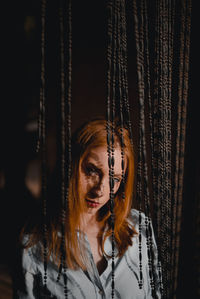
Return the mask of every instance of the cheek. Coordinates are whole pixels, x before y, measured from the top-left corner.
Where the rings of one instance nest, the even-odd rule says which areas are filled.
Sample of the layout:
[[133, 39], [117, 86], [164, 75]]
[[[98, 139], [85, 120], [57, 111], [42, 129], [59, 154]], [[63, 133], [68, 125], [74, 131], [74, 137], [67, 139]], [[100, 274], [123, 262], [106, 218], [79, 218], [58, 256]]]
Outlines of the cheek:
[[[104, 193], [105, 197], [110, 198], [110, 187], [109, 183], [105, 185], [107, 186], [104, 187]], [[115, 185], [113, 189], [113, 193], [116, 194], [119, 188], [119, 187], [118, 183], [117, 185]]]
[[80, 187], [80, 189], [83, 193], [87, 193], [94, 185], [94, 179], [90, 178], [89, 178], [84, 174], [81, 175], [80, 184], [81, 189]]
[[114, 189], [114, 193], [118, 193], [116, 192], [118, 191], [120, 187], [120, 183], [116, 183], [118, 184], [115, 184]]
[[80, 177], [80, 191], [84, 193], [85, 193], [88, 188], [88, 181], [86, 177], [84, 177], [86, 176], [82, 174]]

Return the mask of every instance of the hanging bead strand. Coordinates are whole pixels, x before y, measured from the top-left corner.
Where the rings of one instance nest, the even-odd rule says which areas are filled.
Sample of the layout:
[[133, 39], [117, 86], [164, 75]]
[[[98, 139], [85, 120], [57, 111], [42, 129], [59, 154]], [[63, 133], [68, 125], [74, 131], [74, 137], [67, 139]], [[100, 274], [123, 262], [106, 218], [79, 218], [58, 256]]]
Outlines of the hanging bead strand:
[[41, 144], [42, 132], [42, 121], [45, 117], [45, 113], [44, 109], [45, 105], [45, 61], [45, 50], [46, 33], [45, 35], [46, 27], [46, 0], [42, 0], [41, 5], [41, 75], [40, 79], [41, 83], [40, 92], [40, 103], [39, 108], [38, 127], [38, 138], [37, 143], [36, 152], [39, 152]]
[[46, 27], [46, 1], [44, 0], [41, 3], [41, 28], [42, 26], [41, 33], [41, 76], [40, 99], [40, 109], [38, 121], [38, 135], [37, 152], [41, 151], [42, 165], [41, 169], [42, 173], [42, 200], [43, 206], [42, 210], [43, 224], [43, 258], [44, 274], [43, 281], [45, 295], [47, 291], [47, 236], [48, 232], [47, 227], [47, 193], [46, 195], [47, 187], [47, 183], [46, 179], [47, 175], [46, 147], [46, 94], [45, 87], [46, 89], [45, 67], [45, 57]]
[[113, 3], [113, 10], [112, 19], [113, 25], [111, 26], [115, 29], [113, 30], [112, 31], [112, 67], [113, 70], [112, 75], [112, 81], [111, 100], [112, 98], [111, 105], [111, 111], [112, 109], [111, 118], [111, 145], [110, 150], [111, 150], [110, 154], [111, 162], [109, 166], [110, 194], [111, 219], [112, 236], [112, 288], [111, 295], [113, 299], [114, 297], [115, 283], [114, 275], [115, 267], [114, 255], [115, 257], [115, 247], [114, 226], [115, 222], [114, 207], [114, 189], [113, 191], [114, 185], [114, 162], [115, 164], [114, 157], [114, 131], [115, 123], [114, 125], [115, 119], [115, 100], [116, 92], [115, 94], [116, 88], [115, 84], [116, 82], [116, 50], [115, 52], [116, 44], [116, 0], [114, 0]]
[[[150, 60], [149, 55], [150, 57], [149, 37], [149, 33], [148, 14], [148, 10], [147, 1], [146, 0], [142, 1], [143, 21], [144, 43], [144, 65], [145, 73], [144, 71], [145, 76], [144, 81], [146, 86], [145, 91], [145, 101], [147, 101], [148, 105], [148, 112], [147, 110], [149, 122], [150, 136], [151, 153], [152, 165], [153, 163], [153, 156], [152, 154], [154, 149], [153, 144], [153, 134], [152, 113], [152, 107], [151, 92], [150, 71]], [[149, 221], [148, 235], [149, 233], [149, 253], [150, 253], [152, 277], [151, 279], [152, 289], [154, 293], [155, 298], [156, 297], [155, 290], [155, 284], [156, 276], [155, 278], [154, 259], [153, 247], [152, 234], [152, 229]], [[154, 192], [152, 192], [152, 196], [153, 204], [156, 199], [154, 196]], [[147, 206], [149, 210], [150, 208], [150, 197], [149, 195], [148, 204]], [[149, 179], [148, 184], [152, 181], [150, 180]], [[151, 187], [153, 188], [153, 182]], [[146, 174], [146, 176], [151, 174]]]
[[[159, 132], [159, 113], [158, 109], [159, 93], [159, 85], [158, 81], [159, 67], [159, 60], [160, 46], [159, 42], [160, 32], [160, 24], [159, 20], [160, 12], [159, 8], [158, 1], [156, 1], [155, 24], [155, 32], [154, 53], [155, 53], [154, 58], [154, 68], [153, 72], [155, 73], [153, 84], [153, 88], [152, 117], [152, 125], [153, 135], [152, 158], [152, 168], [153, 186], [153, 190], [154, 196], [153, 194], [154, 202], [154, 211], [157, 235], [159, 236], [160, 226], [160, 221], [161, 217], [160, 210], [160, 197], [158, 196], [159, 192], [158, 187], [159, 187], [158, 180], [158, 155], [159, 151], [158, 146]], [[160, 238], [158, 238], [158, 248], [160, 248]]]
[[107, 104], [106, 102], [107, 108], [107, 146], [108, 156], [109, 174], [110, 196], [111, 221], [112, 235], [112, 283], [111, 298], [114, 298], [114, 292], [115, 288], [114, 281], [114, 270], [115, 266], [114, 259], [114, 212], [113, 181], [113, 165], [114, 167], [112, 156], [112, 147], [114, 136], [112, 138], [112, 127], [111, 129], [112, 124], [111, 107], [111, 96], [113, 96], [111, 86], [112, 86], [111, 75], [113, 64], [112, 56], [113, 54], [113, 8], [114, 10], [113, 4], [113, 0], [109, 0], [107, 5], [108, 17], [108, 33], [107, 56]]
[[[139, 145], [140, 143], [139, 150], [140, 150], [139, 157], [139, 161], [143, 160], [142, 161], [143, 173], [143, 178], [144, 186], [143, 191], [145, 212], [149, 216], [150, 208], [149, 188], [148, 181], [147, 154], [146, 151], [145, 118], [145, 99], [144, 80], [145, 76], [144, 61], [144, 1], [141, 1], [140, 5], [140, 13], [141, 19], [139, 24], [137, 17], [137, 4], [134, 0], [135, 31], [137, 52], [137, 68], [138, 74], [139, 96], [139, 140], [140, 138]], [[152, 233], [149, 218], [150, 217], [146, 216], [145, 219], [146, 236], [147, 244], [147, 250], [149, 271], [150, 283], [151, 288], [152, 296], [155, 297], [155, 287], [153, 277], [153, 269], [152, 252], [151, 247], [152, 249]], [[139, 173], [139, 180], [138, 184], [141, 185], [141, 177], [141, 173]], [[139, 187], [141, 190], [141, 186]]]
[[[66, 210], [66, 201], [65, 203], [66, 195], [66, 123], [65, 125], [66, 117], [66, 110], [65, 95], [66, 89], [65, 91], [66, 86], [65, 85], [66, 75], [65, 52], [65, 43], [64, 34], [65, 30], [64, 21], [64, 1], [61, 0], [60, 3], [60, 31], [60, 59], [61, 59], [60, 63], [61, 67], [60, 71], [61, 105], [61, 199], [62, 203], [61, 218], [61, 261], [60, 270], [62, 271], [66, 266], [66, 256], [65, 233]], [[67, 282], [66, 280], [65, 273], [63, 273], [64, 285], [64, 295], [66, 299], [67, 297], [66, 286]], [[57, 282], [59, 278], [58, 275]], [[59, 275], [62, 273], [58, 273]]]
[[176, 183], [175, 186], [177, 186], [174, 191], [174, 196], [176, 200], [176, 215], [174, 215], [174, 221], [176, 222], [175, 237], [174, 264], [174, 268], [175, 270], [173, 274], [174, 288], [174, 299], [176, 294], [178, 271], [179, 250], [180, 238], [181, 220], [182, 204], [181, 200], [183, 193], [183, 186], [184, 164], [185, 140], [186, 121], [187, 113], [188, 83], [189, 68], [190, 48], [191, 22], [191, 18], [192, 4], [191, 0], [187, 1], [181, 1], [181, 18], [180, 41], [180, 52], [179, 71], [178, 94], [178, 113], [177, 126], [176, 149], [176, 162], [175, 179]]
[[[142, 203], [142, 156], [141, 158], [142, 149], [141, 138], [139, 138], [138, 152], [137, 171], [137, 179], [136, 192], [137, 196], [136, 197], [138, 202], [139, 208], [139, 254], [138, 252], [139, 258], [139, 271], [140, 275], [138, 283], [140, 289], [142, 289], [143, 285], [143, 277], [142, 258], [142, 245], [141, 247], [142, 241], [141, 227], [142, 219], [141, 215]], [[140, 51], [139, 36], [139, 22], [138, 18], [137, 5], [136, 1], [133, 1], [133, 13], [134, 19], [135, 37], [136, 45], [137, 61], [137, 66], [138, 64], [138, 56]]]
[[[120, 124], [120, 128], [121, 148], [121, 160], [122, 180], [122, 197], [123, 203], [125, 200], [125, 179], [124, 164], [125, 166], [124, 157], [124, 120], [123, 113], [124, 107], [123, 105], [125, 101], [124, 102], [125, 92], [126, 94], [125, 88], [125, 84], [123, 84], [122, 76], [123, 70], [122, 53], [122, 40], [121, 36], [122, 26], [122, 20], [120, 14], [120, 8], [122, 8], [125, 3], [121, 4], [121, 0], [117, 2], [117, 10], [116, 12], [118, 21], [117, 32], [117, 54], [118, 77], [119, 100], [119, 108]], [[122, 9], [121, 12], [122, 14]]]
[[[66, 155], [67, 153], [67, 182], [66, 187], [67, 189], [65, 201], [65, 211], [68, 211], [69, 190], [70, 185], [71, 171], [71, 154], [72, 156], [71, 149], [71, 111], [72, 91], [72, 1], [68, 0], [68, 63], [68, 74], [66, 82], [67, 90], [67, 96], [66, 100], [67, 110], [67, 120], [66, 124], [67, 126], [66, 130], [67, 136], [67, 146], [68, 144]], [[67, 275], [66, 262], [63, 269], [64, 273], [64, 293], [66, 298], [68, 298], [67, 279]], [[66, 224], [68, 219], [65, 218], [65, 226]]]
[[[72, 72], [72, 30], [71, 1], [60, 1], [60, 41], [61, 63], [61, 181], [61, 197], [62, 201], [61, 222], [61, 258], [57, 282], [59, 281], [62, 272], [63, 272], [64, 288], [64, 294], [65, 298], [68, 298], [67, 277], [66, 254], [66, 227], [68, 220], [69, 215], [68, 210], [68, 206], [69, 188], [71, 173], [71, 100], [72, 86], [71, 82]], [[64, 16], [67, 11], [67, 18], [64, 19]], [[69, 23], [65, 24], [66, 19]]]
[[130, 108], [128, 92], [128, 77], [127, 72], [128, 74], [127, 57], [127, 50], [128, 52], [127, 43], [126, 22], [126, 4], [125, 0], [120, 0], [119, 17], [120, 21], [119, 23], [121, 26], [118, 31], [119, 33], [119, 37], [120, 43], [119, 47], [120, 51], [120, 57], [121, 73], [121, 77], [120, 81], [122, 82], [122, 89], [123, 109], [123, 114], [124, 112], [127, 120], [127, 121], [130, 137], [131, 144], [133, 149], [133, 141], [132, 126], [130, 112]]

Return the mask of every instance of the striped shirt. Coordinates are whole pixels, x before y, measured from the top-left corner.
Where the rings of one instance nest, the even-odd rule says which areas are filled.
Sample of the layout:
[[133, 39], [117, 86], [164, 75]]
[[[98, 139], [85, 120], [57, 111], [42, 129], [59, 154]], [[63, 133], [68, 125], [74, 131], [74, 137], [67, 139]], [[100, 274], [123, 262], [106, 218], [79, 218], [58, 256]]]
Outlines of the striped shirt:
[[[143, 284], [141, 290], [138, 286], [140, 273], [139, 268], [139, 239], [138, 235], [134, 235], [132, 239], [133, 243], [126, 251], [123, 256], [114, 258], [115, 264], [114, 279], [115, 283], [114, 298], [119, 299], [134, 299], [153, 298], [151, 294], [146, 237], [145, 216], [142, 212], [142, 223], [141, 228], [142, 262]], [[87, 237], [85, 234], [85, 240], [89, 256], [91, 266], [86, 272], [81, 269], [77, 270], [67, 269], [67, 277], [68, 299], [108, 299], [112, 298], [111, 293], [112, 289], [111, 285], [112, 281], [112, 258], [104, 257], [107, 261], [107, 267], [100, 276], [94, 261]], [[22, 261], [22, 265], [25, 282], [25, 290], [17, 289], [17, 298], [24, 299], [33, 299], [45, 298], [43, 284], [44, 268], [39, 245], [35, 245], [27, 250], [23, 250]], [[62, 275], [58, 283], [56, 282], [58, 275], [58, 267], [54, 264], [52, 259], [49, 260], [47, 270], [47, 280], [48, 298], [64, 298], [64, 281]], [[157, 298], [161, 298], [160, 289], [160, 284], [157, 255], [157, 249], [154, 234], [152, 229], [154, 273], [154, 282]], [[129, 219], [137, 231], [139, 231], [139, 212], [132, 208]], [[111, 256], [112, 254], [112, 246], [111, 237], [107, 237], [104, 247], [106, 253]]]

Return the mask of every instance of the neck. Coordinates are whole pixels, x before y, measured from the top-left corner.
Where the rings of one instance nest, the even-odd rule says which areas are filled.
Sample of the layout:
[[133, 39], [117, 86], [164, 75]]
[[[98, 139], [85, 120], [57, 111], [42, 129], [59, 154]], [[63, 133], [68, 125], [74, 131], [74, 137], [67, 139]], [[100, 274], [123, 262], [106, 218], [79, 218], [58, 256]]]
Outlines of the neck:
[[89, 233], [98, 234], [101, 228], [101, 224], [97, 221], [97, 217], [96, 214], [84, 213], [83, 217], [82, 218], [82, 222], [81, 226], [84, 232]]

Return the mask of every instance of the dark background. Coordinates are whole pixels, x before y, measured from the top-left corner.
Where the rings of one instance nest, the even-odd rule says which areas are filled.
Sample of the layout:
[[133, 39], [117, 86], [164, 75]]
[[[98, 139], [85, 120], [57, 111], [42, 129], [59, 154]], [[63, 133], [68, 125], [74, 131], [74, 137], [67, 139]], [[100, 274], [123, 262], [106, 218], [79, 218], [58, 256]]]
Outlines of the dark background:
[[[1, 48], [3, 52], [1, 56], [2, 88], [0, 104], [0, 234], [1, 238], [0, 255], [0, 263], [9, 265], [11, 269], [15, 261], [14, 251], [16, 238], [28, 215], [38, 199], [40, 192], [40, 176], [38, 156], [36, 154], [36, 148], [37, 134], [36, 130], [39, 107], [40, 67], [40, 34], [41, 30], [40, 17], [40, 1], [29, 0], [25, 1], [4, 3], [2, 10], [2, 23]], [[92, 116], [105, 115], [106, 69], [106, 52], [105, 1], [81, 1], [75, 0], [73, 4], [73, 51], [72, 126], [73, 130], [85, 120]], [[200, 278], [199, 261], [199, 223], [195, 222], [196, 216], [199, 212], [200, 155], [199, 136], [199, 84], [198, 63], [199, 59], [198, 38], [199, 24], [196, 5], [193, 1], [189, 90], [184, 187], [183, 210], [183, 220], [180, 253], [180, 263], [178, 291], [179, 298], [197, 298], [197, 282]], [[59, 96], [59, 26], [57, 16], [58, 8], [53, 1], [49, 1], [47, 15], [47, 68], [48, 133], [48, 170], [52, 173], [56, 162], [56, 107]], [[129, 35], [129, 59], [128, 63], [129, 85], [129, 94], [133, 119], [137, 112], [137, 104], [135, 99], [136, 89], [136, 78], [134, 38]]]

